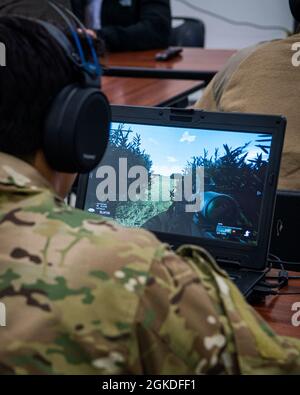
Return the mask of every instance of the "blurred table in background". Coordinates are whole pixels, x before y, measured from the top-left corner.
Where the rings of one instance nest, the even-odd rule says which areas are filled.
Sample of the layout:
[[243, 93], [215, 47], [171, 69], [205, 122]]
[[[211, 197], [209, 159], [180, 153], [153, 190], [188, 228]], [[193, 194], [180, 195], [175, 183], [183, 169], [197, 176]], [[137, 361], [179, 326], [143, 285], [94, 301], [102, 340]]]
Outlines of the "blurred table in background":
[[205, 84], [203, 81], [177, 80], [162, 79], [142, 78], [114, 77], [102, 77], [102, 89], [107, 96], [111, 104], [120, 105], [148, 106], [161, 107], [166, 107], [179, 106], [183, 107], [188, 104], [187, 99], [189, 95], [204, 88]]
[[237, 52], [234, 50], [226, 50], [191, 48], [184, 48], [182, 55], [165, 62], [159, 62], [155, 60], [155, 55], [159, 50], [144, 51], [138, 52], [125, 52], [108, 54], [102, 59], [102, 63], [105, 69], [103, 74], [111, 76], [123, 76], [128, 77], [182, 79], [193, 80], [203, 80], [207, 83], [213, 78], [215, 74], [221, 70], [232, 55]]

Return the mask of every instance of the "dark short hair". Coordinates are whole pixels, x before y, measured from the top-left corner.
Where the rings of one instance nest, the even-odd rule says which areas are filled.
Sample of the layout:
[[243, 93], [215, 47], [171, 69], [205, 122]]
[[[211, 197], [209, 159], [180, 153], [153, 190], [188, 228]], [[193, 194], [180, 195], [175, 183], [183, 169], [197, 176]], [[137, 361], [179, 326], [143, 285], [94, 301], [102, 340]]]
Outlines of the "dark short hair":
[[81, 76], [66, 55], [65, 51], [43, 26], [32, 20], [15, 17], [0, 17], [0, 42], [6, 46], [6, 67], [0, 67], [0, 151], [28, 160], [34, 157], [37, 151], [42, 148], [44, 124], [47, 112], [55, 96], [66, 86], [73, 83], [80, 82]]

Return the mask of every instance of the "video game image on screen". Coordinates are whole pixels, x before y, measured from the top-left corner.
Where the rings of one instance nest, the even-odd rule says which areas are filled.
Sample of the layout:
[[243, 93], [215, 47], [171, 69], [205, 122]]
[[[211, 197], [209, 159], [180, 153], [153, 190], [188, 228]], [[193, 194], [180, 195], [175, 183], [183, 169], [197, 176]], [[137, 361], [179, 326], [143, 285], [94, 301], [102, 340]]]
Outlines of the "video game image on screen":
[[108, 217], [127, 227], [142, 227], [155, 232], [202, 238], [227, 240], [245, 244], [256, 245], [258, 240], [259, 221], [272, 141], [271, 135], [242, 131], [194, 129], [149, 125], [112, 123], [110, 144], [105, 156], [99, 167], [90, 173], [85, 201], [85, 210]]

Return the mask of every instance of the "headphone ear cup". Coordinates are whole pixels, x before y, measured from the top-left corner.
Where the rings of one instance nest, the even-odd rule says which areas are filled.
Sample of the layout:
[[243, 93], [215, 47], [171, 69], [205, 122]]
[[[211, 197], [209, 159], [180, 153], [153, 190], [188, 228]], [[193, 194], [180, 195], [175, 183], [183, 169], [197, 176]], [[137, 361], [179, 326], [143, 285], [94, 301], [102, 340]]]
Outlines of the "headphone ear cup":
[[99, 89], [82, 87], [78, 85], [70, 85], [63, 89], [55, 99], [48, 114], [45, 125], [44, 136], [44, 150], [45, 156], [50, 166], [56, 171], [68, 173], [86, 173], [91, 171], [99, 164], [105, 153], [109, 140], [111, 117], [111, 111], [108, 100], [105, 96]]

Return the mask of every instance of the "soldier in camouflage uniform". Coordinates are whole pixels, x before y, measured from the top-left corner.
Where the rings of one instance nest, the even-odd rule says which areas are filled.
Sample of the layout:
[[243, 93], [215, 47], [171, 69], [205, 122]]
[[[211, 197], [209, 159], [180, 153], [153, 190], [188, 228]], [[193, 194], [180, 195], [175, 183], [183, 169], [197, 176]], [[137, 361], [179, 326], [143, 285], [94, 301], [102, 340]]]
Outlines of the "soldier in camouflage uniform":
[[[41, 26], [37, 27], [33, 22], [23, 23], [22, 28], [14, 18], [0, 19], [0, 41], [6, 41], [15, 50], [8, 54], [8, 66], [0, 77], [0, 83], [7, 95], [1, 89], [0, 124], [0, 302], [6, 304], [7, 327], [0, 327], [0, 373], [5, 374], [254, 374], [300, 373], [300, 341], [277, 336], [245, 301], [237, 289], [209, 255], [200, 247], [184, 246], [176, 254], [146, 231], [125, 229], [103, 218], [72, 209], [65, 204], [61, 196], [63, 190], [70, 181], [67, 176], [51, 171], [43, 157], [39, 135], [43, 129], [44, 106], [61, 88], [77, 78], [63, 52]], [[26, 67], [29, 63], [35, 79], [27, 77]], [[14, 113], [6, 111], [13, 106]]]

